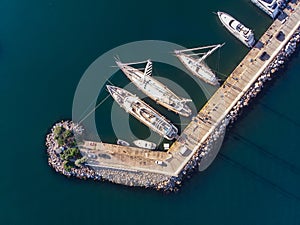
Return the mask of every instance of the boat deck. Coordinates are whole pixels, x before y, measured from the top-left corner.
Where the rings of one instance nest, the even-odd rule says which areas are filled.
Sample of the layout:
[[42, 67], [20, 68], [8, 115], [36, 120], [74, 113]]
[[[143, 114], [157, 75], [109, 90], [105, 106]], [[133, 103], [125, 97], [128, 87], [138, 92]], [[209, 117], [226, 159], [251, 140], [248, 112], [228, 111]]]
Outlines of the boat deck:
[[[132, 147], [122, 146], [104, 143], [85, 142], [81, 151], [84, 153], [89, 152], [97, 154], [106, 154], [90, 161], [89, 164], [98, 167], [104, 167], [132, 171], [144, 171], [163, 174], [170, 176], [177, 176], [193, 155], [212, 133], [215, 129], [249, 88], [253, 84], [279, 52], [289, 40], [293, 34], [300, 25], [300, 11], [299, 2], [297, 5], [293, 4], [294, 12], [284, 10], [289, 17], [284, 23], [277, 19], [273, 23], [241, 62], [230, 75], [223, 84], [200, 111], [197, 116], [193, 119], [182, 133], [179, 138], [170, 148], [168, 152], [154, 151]], [[284, 40], [280, 41], [275, 37], [281, 30], [285, 35]], [[259, 58], [265, 51], [269, 58], [263, 61]], [[156, 160], [165, 162], [159, 165]], [[182, 148], [187, 148], [187, 150], [182, 153]]]
[[149, 97], [151, 96], [153, 99], [161, 101], [167, 103], [174, 101], [176, 103], [178, 103], [181, 99], [171, 91], [166, 91], [168, 87], [159, 85], [158, 81], [156, 81], [152, 78], [150, 79], [146, 77], [144, 82], [139, 81], [135, 81], [135, 82], [139, 88], [145, 92], [150, 94]]
[[[151, 76], [146, 75], [143, 80], [137, 79], [132, 75], [127, 75], [130, 80], [143, 92], [148, 96], [158, 103], [167, 108], [177, 113], [184, 115], [187, 112], [183, 112], [189, 109], [185, 102], [182, 102], [183, 98], [178, 96], [165, 85], [158, 81], [158, 80]], [[139, 71], [140, 70], [134, 69], [135, 72], [129, 71], [131, 72], [126, 72], [122, 71], [126, 74], [132, 74], [130, 73], [140, 74], [140, 77], [144, 77], [143, 72]]]
[[[199, 63], [198, 60], [199, 59], [191, 58], [186, 54], [182, 54], [177, 56], [179, 59], [192, 74], [199, 78], [204, 80], [204, 81], [213, 85], [217, 85], [218, 84], [217, 79], [215, 75], [211, 70], [203, 61]], [[201, 72], [198, 72], [197, 68], [201, 67]], [[188, 62], [193, 61], [193, 64]]]

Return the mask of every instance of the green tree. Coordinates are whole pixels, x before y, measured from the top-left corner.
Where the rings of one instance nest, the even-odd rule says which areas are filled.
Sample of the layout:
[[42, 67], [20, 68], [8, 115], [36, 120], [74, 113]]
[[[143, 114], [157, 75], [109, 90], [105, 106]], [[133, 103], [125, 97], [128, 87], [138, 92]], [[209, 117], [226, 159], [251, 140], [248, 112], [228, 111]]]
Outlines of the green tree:
[[74, 134], [69, 130], [65, 130], [62, 135], [64, 139], [66, 139], [72, 136]]
[[54, 133], [56, 136], [60, 135], [63, 131], [62, 127], [57, 126], [57, 127], [54, 128]]
[[60, 147], [64, 145], [65, 144], [63, 139], [60, 137], [58, 137], [57, 140], [57, 142]]
[[66, 161], [65, 160], [63, 166], [66, 171], [70, 172], [72, 167], [72, 166]]

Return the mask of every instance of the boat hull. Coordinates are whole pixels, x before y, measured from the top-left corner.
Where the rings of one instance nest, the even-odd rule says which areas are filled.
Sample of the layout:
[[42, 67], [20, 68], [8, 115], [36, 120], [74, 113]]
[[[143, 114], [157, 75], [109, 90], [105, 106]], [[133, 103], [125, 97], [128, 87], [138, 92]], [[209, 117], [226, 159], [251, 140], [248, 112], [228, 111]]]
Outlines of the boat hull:
[[258, 0], [251, 0], [252, 3], [256, 5], [256, 6], [262, 10], [273, 19], [275, 19], [279, 12], [280, 12], [279, 7], [277, 3], [277, 0], [274, 0], [270, 3], [264, 2], [266, 1]]
[[131, 145], [127, 142], [123, 140], [119, 139], [117, 141], [118, 146], [119, 145], [125, 146], [129, 146]]
[[136, 146], [141, 148], [150, 149], [152, 150], [156, 148], [156, 144], [155, 143], [143, 140], [136, 140], [132, 142], [136, 145]]
[[[201, 63], [198, 64], [197, 66], [198, 66], [202, 67], [204, 71], [202, 72], [207, 74], [207, 76], [203, 76], [200, 72], [197, 72], [197, 67], [189, 64], [189, 60], [194, 60], [182, 53], [178, 53], [180, 54], [176, 54], [176, 56], [185, 67], [195, 76], [201, 79], [205, 82], [214, 86], [220, 85], [216, 77], [215, 76], [205, 64]], [[191, 63], [197, 64], [195, 61]]]
[[[228, 14], [223, 12], [217, 12], [219, 18], [221, 22], [227, 29], [230, 33], [231, 33], [244, 44], [248, 47], [250, 48], [254, 46], [255, 42], [254, 35], [252, 31], [247, 28], [237, 20]], [[244, 31], [248, 31], [247, 36], [244, 33]], [[239, 30], [237, 29], [242, 28]]]
[[108, 90], [111, 95], [114, 99], [120, 106], [122, 108], [152, 130], [167, 139], [172, 140], [177, 137], [178, 129], [168, 120], [151, 107], [134, 95], [127, 91], [123, 89], [113, 86], [107, 85]]
[[[141, 71], [125, 64], [117, 63], [119, 67], [132, 83], [140, 90], [146, 95], [156, 102], [169, 110], [174, 112], [180, 115], [187, 117], [191, 116], [192, 112], [190, 108], [186, 105], [184, 100], [179, 97], [164, 85], [152, 77], [146, 75]], [[169, 102], [171, 98], [172, 102]]]

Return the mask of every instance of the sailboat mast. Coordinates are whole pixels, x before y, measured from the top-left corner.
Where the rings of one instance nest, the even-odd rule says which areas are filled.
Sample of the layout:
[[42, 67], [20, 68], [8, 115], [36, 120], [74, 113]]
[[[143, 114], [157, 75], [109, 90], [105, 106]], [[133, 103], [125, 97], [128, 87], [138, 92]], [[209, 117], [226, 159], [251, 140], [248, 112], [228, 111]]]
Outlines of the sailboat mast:
[[211, 46], [207, 46], [201, 47], [193, 48], [181, 50], [177, 50], [177, 52], [181, 53], [184, 52], [188, 52], [192, 51], [205, 49], [212, 48], [218, 45], [209, 45]]
[[221, 44], [219, 44], [215, 46], [199, 59], [196, 61], [200, 62], [204, 60], [216, 50], [224, 45], [225, 43]]
[[147, 63], [144, 71], [144, 75], [151, 76], [152, 74], [152, 62], [149, 60], [147, 60]]
[[118, 62], [123, 65], [127, 65], [128, 66], [137, 64], [148, 63], [149, 61], [150, 60], [136, 62], [126, 63], [121, 62], [120, 60], [116, 60], [116, 62]]

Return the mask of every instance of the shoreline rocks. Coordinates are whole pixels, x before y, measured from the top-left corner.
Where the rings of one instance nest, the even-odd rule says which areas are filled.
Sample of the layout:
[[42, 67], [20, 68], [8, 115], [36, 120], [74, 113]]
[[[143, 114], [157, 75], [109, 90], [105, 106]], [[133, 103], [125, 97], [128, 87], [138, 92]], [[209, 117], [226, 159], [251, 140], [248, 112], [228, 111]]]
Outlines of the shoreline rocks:
[[72, 168], [68, 171], [64, 169], [63, 160], [59, 158], [60, 147], [55, 139], [54, 128], [60, 126], [75, 133], [76, 134], [81, 135], [83, 130], [81, 127], [71, 121], [62, 121], [55, 124], [52, 128], [50, 133], [46, 137], [46, 142], [49, 166], [53, 168], [57, 172], [69, 177], [75, 177], [81, 179], [91, 179], [100, 181], [105, 180], [115, 183], [131, 186], [137, 186], [154, 189], [166, 192], [177, 192], [183, 181], [188, 178], [197, 170], [202, 158], [210, 152], [213, 148], [213, 143], [218, 140], [219, 137], [225, 133], [228, 124], [233, 124], [241, 114], [241, 110], [247, 106], [248, 106], [252, 99], [256, 97], [263, 87], [265, 82], [272, 80], [290, 57], [296, 50], [300, 42], [300, 28], [298, 28], [289, 41], [259, 77], [256, 81], [241, 98], [224, 119], [221, 123], [207, 139], [196, 152], [177, 177], [172, 177], [164, 175], [144, 172], [134, 172], [105, 168], [93, 169], [87, 166], [83, 165], [77, 168]]
[[56, 150], [61, 148], [58, 144], [55, 138], [54, 129], [58, 126], [62, 127], [68, 130], [72, 131], [77, 134], [81, 134], [83, 129], [71, 121], [62, 121], [55, 124], [52, 128], [50, 133], [46, 137], [46, 142], [48, 158], [48, 163], [55, 171], [68, 177], [74, 177], [80, 179], [91, 179], [99, 181], [106, 180], [111, 182], [125, 185], [130, 186], [139, 186], [147, 188], [157, 188], [157, 183], [169, 179], [170, 177], [164, 175], [152, 173], [142, 172], [135, 172], [104, 168], [94, 169], [82, 164], [80, 168], [72, 168], [68, 171], [64, 169], [64, 164], [63, 160], [59, 157], [60, 151]]
[[199, 150], [195, 153], [191, 159], [186, 165], [181, 172], [178, 177], [172, 177], [169, 182], [165, 181], [160, 185], [169, 191], [177, 191], [181, 184], [185, 179], [190, 177], [197, 168], [203, 157], [210, 152], [213, 142], [221, 135], [225, 132], [228, 124], [233, 124], [238, 118], [241, 114], [241, 110], [247, 106], [248, 106], [252, 99], [256, 97], [257, 95], [262, 89], [267, 81], [271, 81], [275, 77], [277, 72], [281, 69], [286, 62], [296, 50], [300, 42], [300, 27], [299, 27], [285, 46], [259, 77], [256, 81], [241, 98], [228, 114], [221, 124], [207, 139], [202, 145]]

